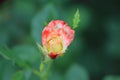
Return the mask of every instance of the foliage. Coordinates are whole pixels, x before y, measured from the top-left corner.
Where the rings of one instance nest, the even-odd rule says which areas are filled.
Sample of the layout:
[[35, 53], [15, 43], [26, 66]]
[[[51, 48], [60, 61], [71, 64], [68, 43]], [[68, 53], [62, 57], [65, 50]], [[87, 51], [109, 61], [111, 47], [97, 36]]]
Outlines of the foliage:
[[[51, 80], [119, 80], [120, 78], [120, 64], [119, 66], [120, 58], [120, 35], [119, 37], [120, 32], [119, 11], [118, 4], [112, 0], [112, 1], [107, 0], [105, 3], [105, 1], [93, 0], [92, 1], [88, 0], [87, 1], [83, 0], [77, 1], [79, 0], [63, 0], [65, 1], [59, 0], [1, 0], [0, 3], [0, 80], [40, 80], [39, 69], [43, 70], [45, 69], [41, 66], [40, 68], [39, 66], [41, 62], [41, 53], [38, 48], [38, 44], [37, 46], [36, 43], [37, 41], [41, 46], [41, 34], [43, 29], [46, 25], [47, 23], [53, 19], [59, 19], [69, 23], [71, 27], [75, 28], [75, 39], [69, 47], [65, 54], [59, 58], [54, 60], [49, 71], [48, 71], [46, 79]], [[75, 15], [74, 14], [76, 10], [77, 8], [77, 11]], [[80, 13], [80, 15], [77, 14]]]
[[74, 16], [73, 23], [73, 29], [77, 28], [80, 21], [80, 14], [78, 8]]

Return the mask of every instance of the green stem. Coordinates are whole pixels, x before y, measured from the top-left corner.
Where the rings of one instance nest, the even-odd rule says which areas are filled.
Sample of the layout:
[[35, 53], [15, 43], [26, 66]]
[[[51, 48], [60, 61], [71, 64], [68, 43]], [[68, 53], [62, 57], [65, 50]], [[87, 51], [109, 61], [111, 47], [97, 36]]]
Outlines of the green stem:
[[[41, 60], [40, 67], [40, 71], [39, 75], [41, 80], [47, 80], [48, 73], [49, 73], [52, 62], [52, 61], [49, 57], [44, 55], [45, 54], [41, 54]], [[43, 47], [38, 43], [37, 44], [37, 45], [41, 53], [44, 53]], [[36, 73], [37, 75], [37, 72]]]
[[40, 68], [40, 79], [43, 80], [47, 80], [47, 77], [50, 71], [51, 63], [52, 65], [52, 60], [50, 60], [46, 62], [45, 61], [41, 61]]

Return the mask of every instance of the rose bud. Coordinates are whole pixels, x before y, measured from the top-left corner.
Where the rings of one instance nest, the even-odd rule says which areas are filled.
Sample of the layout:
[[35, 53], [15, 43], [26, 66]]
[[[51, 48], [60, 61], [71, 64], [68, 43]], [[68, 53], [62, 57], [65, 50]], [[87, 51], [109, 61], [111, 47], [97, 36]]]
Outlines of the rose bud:
[[74, 31], [70, 26], [69, 27], [67, 23], [61, 20], [53, 20], [43, 29], [42, 34], [42, 42], [44, 53], [44, 54], [48, 56], [52, 59], [54, 59], [63, 54], [72, 41], [73, 41], [74, 37]]

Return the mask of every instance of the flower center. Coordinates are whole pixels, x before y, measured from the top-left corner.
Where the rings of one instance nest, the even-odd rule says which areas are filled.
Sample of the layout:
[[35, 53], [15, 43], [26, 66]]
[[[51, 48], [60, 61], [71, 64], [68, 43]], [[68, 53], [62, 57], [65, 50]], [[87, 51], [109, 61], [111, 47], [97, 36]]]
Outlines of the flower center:
[[51, 38], [48, 42], [47, 49], [49, 53], [52, 52], [56, 53], [60, 53], [62, 51], [63, 47], [62, 42], [60, 38], [61, 37], [55, 37]]

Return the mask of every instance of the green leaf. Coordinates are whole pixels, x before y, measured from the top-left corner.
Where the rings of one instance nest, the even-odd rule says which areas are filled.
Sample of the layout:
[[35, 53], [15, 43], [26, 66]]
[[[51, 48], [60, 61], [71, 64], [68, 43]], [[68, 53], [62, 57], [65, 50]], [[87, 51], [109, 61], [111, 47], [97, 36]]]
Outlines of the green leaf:
[[40, 70], [41, 72], [44, 68], [44, 66], [43, 62], [41, 62], [40, 66]]
[[38, 47], [40, 52], [43, 53], [44, 51], [43, 52], [43, 47], [38, 43], [36, 43]]
[[43, 48], [39, 43], [37, 43], [38, 49], [39, 47], [40, 54], [41, 58], [40, 56], [41, 60], [41, 61], [48, 62], [51, 60], [48, 56], [45, 55]]
[[26, 68], [30, 66], [28, 65], [32, 65], [35, 64], [36, 61], [40, 60], [40, 55], [38, 53], [37, 49], [32, 45], [19, 45], [17, 46], [16, 46], [11, 49], [1, 47], [0, 50], [0, 54], [4, 59], [14, 62], [12, 63], [16, 63], [19, 67], [26, 67]]
[[7, 47], [0, 47], [0, 54], [4, 59], [8, 60], [12, 60], [12, 56], [11, 53], [12, 51]]
[[40, 53], [40, 57], [41, 61], [45, 60], [45, 57], [43, 47], [38, 43], [36, 43], [40, 52], [38, 53]]
[[1, 47], [0, 49], [0, 54], [4, 59], [9, 60], [11, 59], [8, 57], [8, 55], [7, 55], [3, 52], [1, 51]]
[[80, 21], [80, 16], [78, 8], [74, 16], [73, 23], [73, 29], [77, 28]]
[[41, 58], [38, 56], [40, 56], [36, 48], [31, 45], [17, 45], [19, 46], [15, 46], [13, 49], [13, 54], [12, 52], [13, 58], [13, 59], [19, 66], [24, 67], [28, 67], [28, 63], [30, 65], [32, 65]]

